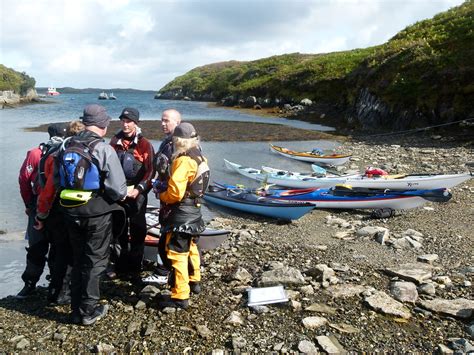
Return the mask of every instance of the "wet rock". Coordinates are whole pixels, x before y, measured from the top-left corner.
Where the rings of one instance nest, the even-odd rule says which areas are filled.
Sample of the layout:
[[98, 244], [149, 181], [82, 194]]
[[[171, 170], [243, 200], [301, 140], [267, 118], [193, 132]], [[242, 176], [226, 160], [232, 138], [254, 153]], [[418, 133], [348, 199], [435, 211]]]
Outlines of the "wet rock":
[[262, 287], [279, 285], [288, 286], [299, 286], [305, 283], [304, 277], [298, 269], [286, 266], [282, 266], [271, 270], [265, 271], [262, 275], [259, 280], [258, 285]]
[[303, 340], [298, 343], [298, 349], [301, 353], [308, 354], [317, 354], [318, 352], [317, 348], [316, 348], [315, 344], [310, 341], [306, 340]]
[[438, 298], [430, 300], [420, 300], [419, 303], [421, 306], [431, 311], [455, 317], [456, 318], [468, 319], [474, 315], [474, 301], [462, 298], [451, 300]]
[[320, 327], [323, 326], [328, 323], [327, 319], [323, 317], [311, 316], [313, 317], [307, 317], [302, 320], [303, 326], [307, 329], [315, 329]]
[[390, 291], [394, 298], [400, 302], [404, 302], [415, 303], [418, 298], [418, 294], [416, 285], [411, 282], [406, 282], [398, 281], [396, 282], [392, 282], [390, 286]]
[[420, 263], [415, 263], [411, 264], [405, 264], [398, 266], [385, 269], [385, 272], [390, 275], [396, 276], [402, 279], [415, 282], [420, 284], [432, 277], [432, 268], [428, 265]]
[[377, 291], [371, 296], [365, 298], [365, 302], [372, 308], [376, 311], [381, 312], [385, 314], [391, 315], [407, 319], [411, 318], [411, 315], [409, 309], [405, 307], [402, 303], [398, 302], [382, 291]]

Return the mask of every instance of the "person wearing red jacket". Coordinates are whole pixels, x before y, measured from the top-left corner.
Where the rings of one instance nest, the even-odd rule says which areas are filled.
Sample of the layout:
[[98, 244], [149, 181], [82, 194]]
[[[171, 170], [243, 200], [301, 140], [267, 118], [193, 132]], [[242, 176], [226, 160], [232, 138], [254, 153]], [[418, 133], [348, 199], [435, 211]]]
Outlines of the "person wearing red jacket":
[[[38, 178], [39, 166], [43, 151], [49, 145], [47, 143], [32, 149], [28, 152], [19, 172], [19, 183], [21, 196], [25, 205], [25, 212], [28, 217], [28, 224], [26, 234], [28, 240], [28, 244], [26, 260], [26, 267], [21, 277], [25, 284], [21, 291], [16, 296], [17, 299], [23, 299], [35, 293], [36, 285], [40, 278], [47, 260], [46, 257], [49, 247], [49, 243], [42, 230], [38, 230], [34, 228], [36, 215], [36, 207], [37, 197], [41, 190]], [[66, 130], [65, 124], [53, 124], [48, 127], [48, 132], [51, 140], [64, 137]]]
[[[128, 107], [123, 109], [120, 117], [122, 128], [111, 140], [110, 144], [116, 151], [122, 166], [126, 179], [128, 191], [127, 198], [123, 204], [126, 211], [126, 226], [117, 238], [118, 243], [113, 243], [113, 257], [115, 264], [115, 270], [109, 268], [108, 276], [112, 278], [116, 276], [115, 272], [122, 273], [130, 273], [136, 275], [141, 272], [144, 253], [144, 244], [147, 231], [146, 218], [147, 195], [151, 188], [151, 181], [155, 173], [153, 161], [154, 157], [154, 150], [152, 144], [144, 137], [138, 124], [139, 120], [139, 110]], [[130, 249], [129, 245], [129, 235], [130, 237]]]
[[[72, 266], [72, 250], [67, 235], [67, 229], [64, 221], [64, 217], [59, 206], [58, 191], [54, 174], [58, 172], [55, 171], [56, 158], [61, 151], [60, 147], [45, 157], [43, 172], [44, 179], [44, 183], [37, 199], [37, 212], [35, 228], [39, 230], [43, 229], [50, 243], [49, 262], [51, 274], [51, 278], [48, 290], [48, 302], [52, 305], [60, 305], [70, 303], [70, 273]], [[79, 119], [69, 122], [66, 136], [70, 137], [84, 130], [85, 127]]]

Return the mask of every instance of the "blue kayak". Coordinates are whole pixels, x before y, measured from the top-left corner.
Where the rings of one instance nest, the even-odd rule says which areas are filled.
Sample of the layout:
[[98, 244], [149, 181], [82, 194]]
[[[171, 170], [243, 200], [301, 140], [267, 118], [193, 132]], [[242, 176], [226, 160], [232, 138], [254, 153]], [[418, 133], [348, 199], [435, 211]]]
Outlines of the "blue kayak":
[[215, 184], [210, 186], [208, 190], [204, 196], [204, 200], [221, 206], [230, 208], [249, 213], [256, 214], [278, 219], [287, 220], [295, 220], [300, 218], [314, 208], [314, 204], [298, 201], [283, 201], [258, 195], [250, 191], [233, 186], [227, 187], [220, 184]]
[[[288, 202], [293, 201], [307, 202], [314, 204], [315, 208], [342, 209], [377, 209], [388, 208], [396, 210], [399, 209], [409, 209], [419, 207], [428, 202], [446, 202], [450, 200], [453, 195], [446, 189], [418, 190], [398, 190], [357, 188], [353, 188], [343, 185], [327, 189], [320, 188], [300, 189], [269, 189], [264, 192], [265, 198]], [[229, 188], [233, 185], [222, 185]]]

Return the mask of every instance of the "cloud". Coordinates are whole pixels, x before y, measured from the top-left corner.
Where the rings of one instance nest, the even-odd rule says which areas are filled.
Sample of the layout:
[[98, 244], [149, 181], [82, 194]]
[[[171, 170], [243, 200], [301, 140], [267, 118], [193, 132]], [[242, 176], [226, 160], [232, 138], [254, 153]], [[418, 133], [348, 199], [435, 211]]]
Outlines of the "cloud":
[[130, 87], [157, 90], [173, 78], [195, 67], [219, 61], [238, 60], [251, 60], [286, 53], [322, 53], [370, 46], [384, 43], [404, 27], [460, 4], [463, 0], [427, 0], [407, 1], [385, 0], [238, 0], [233, 2], [217, 0], [188, 1], [184, 0], [63, 0], [17, 0], [2, 2], [2, 17], [1, 30], [2, 42], [1, 63], [19, 70], [24, 70], [35, 78], [40, 86], [48, 85], [82, 87]]

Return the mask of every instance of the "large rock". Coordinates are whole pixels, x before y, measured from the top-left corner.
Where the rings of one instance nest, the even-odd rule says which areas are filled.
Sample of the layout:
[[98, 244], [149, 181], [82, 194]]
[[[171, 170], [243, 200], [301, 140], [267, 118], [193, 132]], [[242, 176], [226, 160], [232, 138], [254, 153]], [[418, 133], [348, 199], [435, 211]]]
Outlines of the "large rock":
[[385, 272], [390, 275], [396, 276], [402, 279], [415, 282], [418, 284], [420, 284], [432, 277], [432, 267], [429, 265], [421, 263], [413, 263], [409, 264], [405, 264], [385, 269]]
[[311, 317], [307, 317], [302, 320], [303, 324], [306, 329], [315, 329], [327, 324], [328, 322], [326, 318], [322, 317], [313, 316]]
[[274, 269], [266, 271], [262, 274], [257, 284], [262, 287], [279, 285], [288, 286], [300, 286], [305, 284], [304, 278], [300, 271], [297, 269], [286, 266], [281, 266]]
[[377, 311], [386, 314], [407, 319], [411, 318], [410, 310], [401, 303], [392, 298], [383, 291], [377, 291], [372, 295], [365, 298], [365, 302], [372, 308]]
[[415, 303], [418, 298], [418, 294], [416, 285], [411, 282], [407, 282], [397, 281], [390, 284], [390, 291], [393, 296], [397, 300], [401, 302], [406, 302]]
[[455, 317], [457, 318], [468, 319], [474, 315], [474, 301], [462, 298], [451, 300], [438, 298], [430, 300], [420, 300], [419, 305], [431, 311]]
[[367, 286], [348, 284], [340, 284], [342, 285], [337, 285], [329, 286], [326, 290], [332, 297], [337, 298], [345, 298], [357, 296], [367, 290]]

